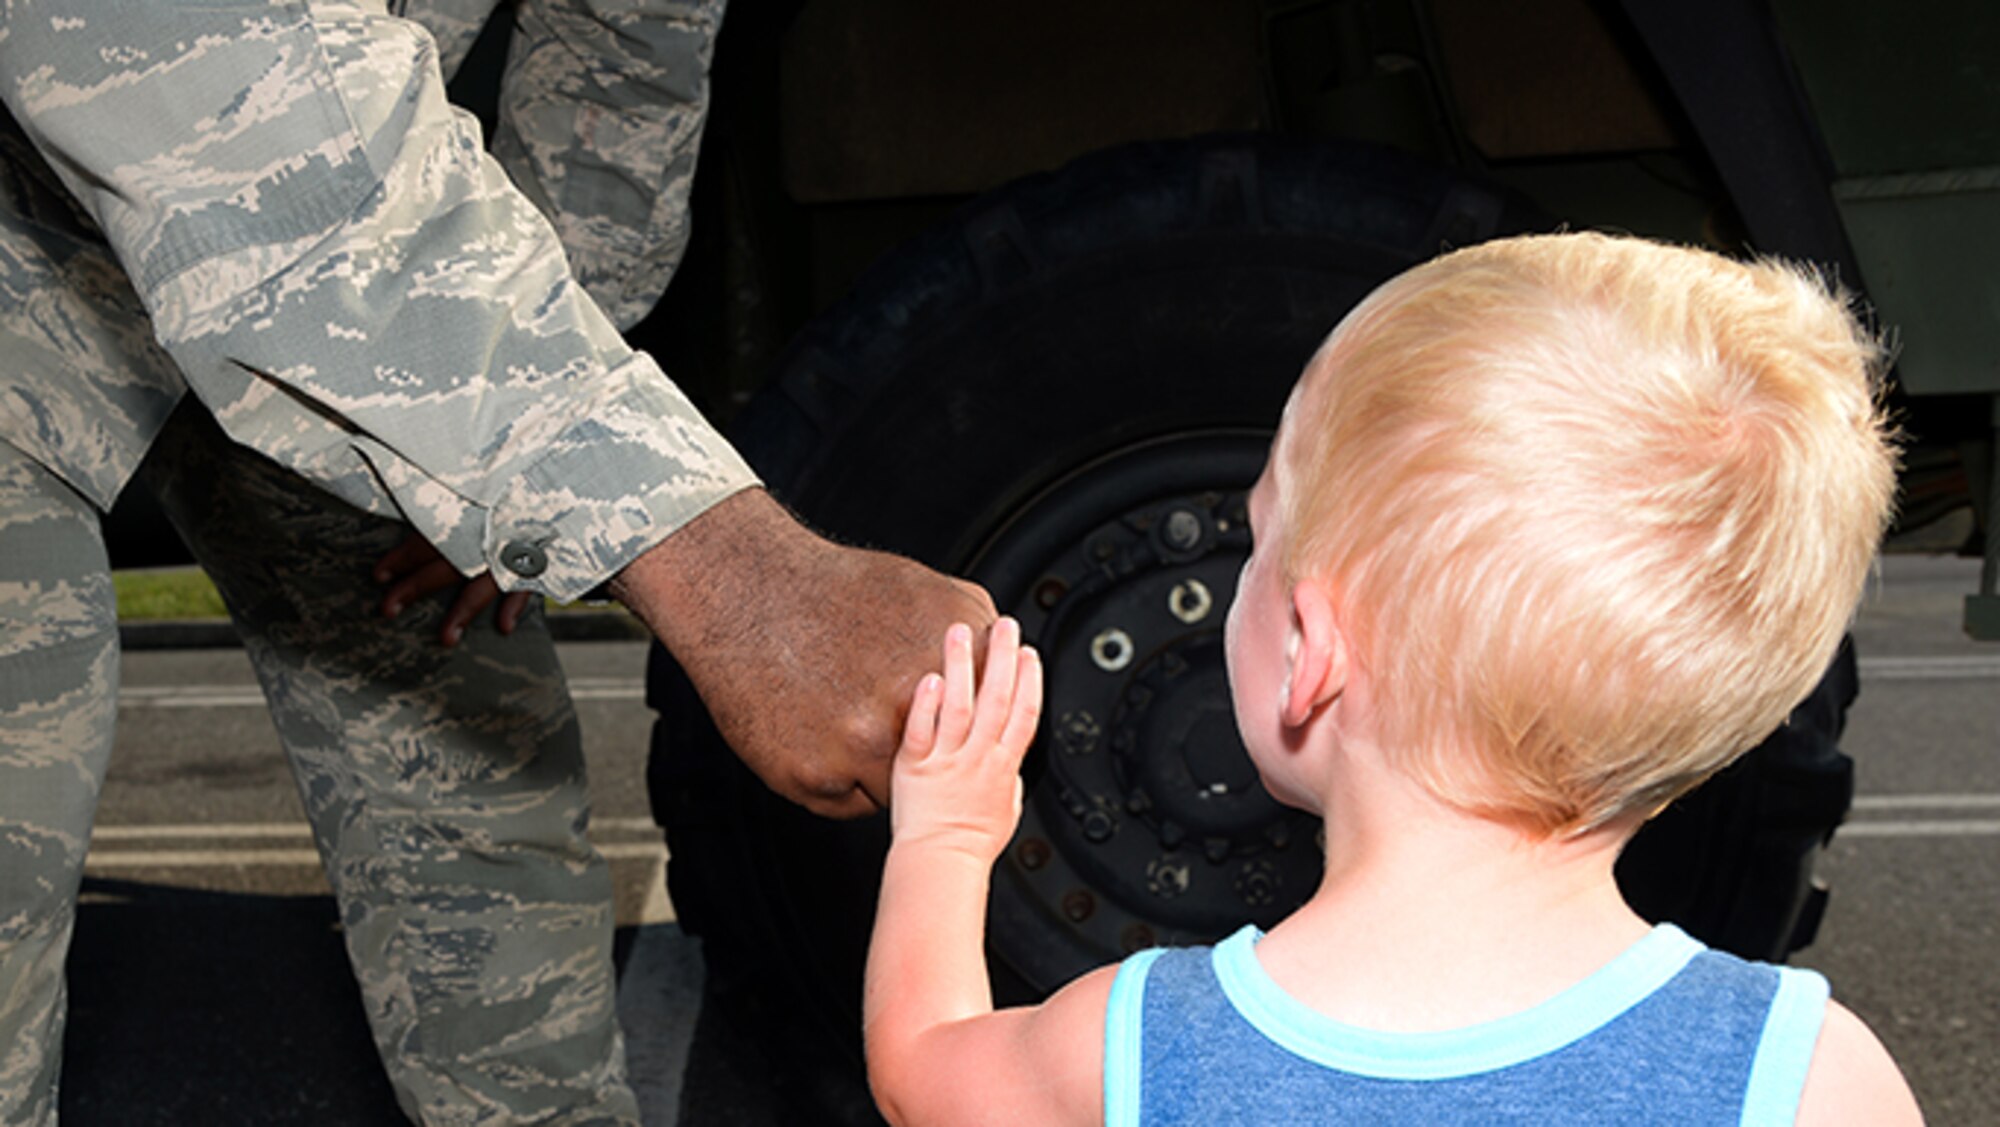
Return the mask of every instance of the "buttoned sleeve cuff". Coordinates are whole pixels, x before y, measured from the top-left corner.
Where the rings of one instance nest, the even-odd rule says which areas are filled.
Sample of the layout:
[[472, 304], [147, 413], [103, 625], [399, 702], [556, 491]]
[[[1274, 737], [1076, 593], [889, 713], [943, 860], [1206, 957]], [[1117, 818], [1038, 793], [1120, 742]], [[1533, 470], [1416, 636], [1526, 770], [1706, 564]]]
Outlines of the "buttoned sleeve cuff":
[[724, 498], [761, 483], [741, 457], [698, 413], [646, 353], [635, 353], [602, 381], [598, 394], [551, 423], [548, 436], [521, 436], [547, 451], [504, 486], [481, 517], [459, 496], [419, 473], [402, 474], [378, 465], [405, 516], [463, 573], [491, 572], [502, 589], [534, 591], [560, 601], [573, 601], [605, 583], [639, 555]]

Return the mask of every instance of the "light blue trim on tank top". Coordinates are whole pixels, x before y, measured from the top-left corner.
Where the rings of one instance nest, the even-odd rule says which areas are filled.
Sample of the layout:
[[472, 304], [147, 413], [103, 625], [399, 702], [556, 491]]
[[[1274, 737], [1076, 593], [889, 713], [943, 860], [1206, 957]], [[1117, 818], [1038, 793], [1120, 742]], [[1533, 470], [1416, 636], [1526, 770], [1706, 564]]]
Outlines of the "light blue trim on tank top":
[[1115, 976], [1106, 1008], [1103, 1074], [1105, 1127], [1139, 1127], [1143, 1040], [1143, 1003], [1149, 968], [1165, 949], [1153, 948], [1138, 953], [1125, 960]]
[[1704, 948], [1672, 924], [1662, 924], [1575, 986], [1527, 1010], [1486, 1023], [1438, 1032], [1388, 1033], [1340, 1023], [1313, 1010], [1283, 992], [1258, 963], [1253, 946], [1262, 934], [1252, 925], [1243, 928], [1213, 948], [1213, 964], [1225, 994], [1241, 1015], [1263, 1034], [1296, 1055], [1353, 1074], [1391, 1080], [1436, 1080], [1494, 1071], [1541, 1057], [1589, 1035], [1666, 984]]
[[1778, 987], [1764, 1026], [1745, 1093], [1740, 1122], [1747, 1127], [1793, 1124], [1830, 995], [1827, 980], [1816, 972], [1780, 966]]

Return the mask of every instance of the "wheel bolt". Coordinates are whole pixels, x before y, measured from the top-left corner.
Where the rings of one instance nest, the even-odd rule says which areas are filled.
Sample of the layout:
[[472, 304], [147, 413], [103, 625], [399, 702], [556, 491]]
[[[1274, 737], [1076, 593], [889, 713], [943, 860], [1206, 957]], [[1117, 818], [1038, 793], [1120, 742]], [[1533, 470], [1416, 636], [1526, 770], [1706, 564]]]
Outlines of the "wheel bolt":
[[1133, 659], [1136, 648], [1130, 635], [1121, 629], [1114, 627], [1101, 631], [1093, 638], [1090, 648], [1092, 660], [1104, 672], [1118, 672], [1127, 667]]
[[1193, 512], [1183, 509], [1176, 509], [1168, 515], [1161, 530], [1162, 539], [1170, 547], [1178, 551], [1190, 551], [1200, 545], [1203, 531], [1202, 522]]
[[1187, 892], [1192, 882], [1192, 875], [1188, 866], [1167, 855], [1150, 862], [1147, 869], [1147, 890], [1160, 899], [1171, 900]]
[[1242, 901], [1248, 906], [1259, 907], [1272, 903], [1276, 898], [1280, 882], [1275, 870], [1267, 863], [1253, 863], [1244, 867], [1235, 883], [1235, 890]]
[[1104, 810], [1092, 810], [1083, 820], [1082, 829], [1085, 836], [1091, 843], [1103, 843], [1112, 837], [1117, 827], [1114, 819]]
[[1207, 617], [1214, 605], [1213, 595], [1203, 582], [1191, 578], [1176, 585], [1169, 594], [1168, 605], [1171, 614], [1183, 624], [1194, 625]]
[[1063, 580], [1056, 578], [1049, 578], [1035, 588], [1034, 601], [1043, 610], [1053, 609], [1067, 593], [1069, 587]]
[[1088, 710], [1078, 709], [1063, 713], [1054, 727], [1055, 740], [1065, 753], [1072, 756], [1089, 754], [1095, 751], [1102, 734], [1102, 726]]
[[1051, 858], [1051, 846], [1046, 840], [1036, 837], [1024, 840], [1017, 849], [1017, 859], [1024, 869], [1031, 871], [1037, 871], [1045, 867]]

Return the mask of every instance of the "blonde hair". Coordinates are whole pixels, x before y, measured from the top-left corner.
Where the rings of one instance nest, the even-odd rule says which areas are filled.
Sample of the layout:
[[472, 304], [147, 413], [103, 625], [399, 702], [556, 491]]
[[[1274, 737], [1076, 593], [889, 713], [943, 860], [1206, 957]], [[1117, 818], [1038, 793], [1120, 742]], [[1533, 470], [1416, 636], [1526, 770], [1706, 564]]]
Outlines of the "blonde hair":
[[1321, 576], [1332, 584], [1374, 688], [1389, 753], [1446, 802], [1544, 834], [1577, 833], [1635, 812], [1648, 815], [1738, 756], [1778, 725], [1821, 676], [1852, 616], [1891, 509], [1897, 456], [1879, 407], [1880, 348], [1816, 274], [1777, 262], [1737, 263], [1706, 252], [1590, 233], [1501, 240], [1456, 252], [1407, 272], [1375, 291], [1328, 337], [1293, 396], [1275, 458], [1287, 577]]

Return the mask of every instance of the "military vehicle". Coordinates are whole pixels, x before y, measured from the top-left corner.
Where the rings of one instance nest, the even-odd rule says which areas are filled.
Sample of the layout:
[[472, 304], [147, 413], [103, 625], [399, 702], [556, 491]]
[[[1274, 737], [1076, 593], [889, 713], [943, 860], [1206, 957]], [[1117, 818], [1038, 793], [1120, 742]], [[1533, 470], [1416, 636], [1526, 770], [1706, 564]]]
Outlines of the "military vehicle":
[[[720, 419], [779, 496], [829, 535], [906, 553], [983, 582], [1048, 657], [1049, 697], [1021, 830], [996, 871], [988, 941], [998, 998], [1033, 999], [1088, 967], [1151, 944], [1209, 940], [1247, 919], [1269, 924], [1310, 893], [1320, 867], [1315, 824], [1265, 795], [1236, 740], [1221, 662], [1220, 623], [1249, 541], [1242, 508], [1287, 390], [1317, 341], [1373, 285], [1439, 251], [1512, 232], [1590, 227], [1817, 263], [1863, 297], [1897, 346], [1895, 402], [1912, 437], [1897, 546], [1988, 553], [1983, 588], [1966, 600], [1966, 629], [2000, 639], [1989, 517], [2000, 393], [2000, 8], [1950, 0], [1891, 6], [1848, 0], [1030, 0], [999, 7], [900, 0], [740, 4], [729, 14], [714, 69], [714, 108], [695, 191], [695, 245], [660, 310], [634, 334]], [[859, 1074], [859, 974], [887, 827], [819, 821], [770, 794], [724, 750], [668, 655], [656, 649], [648, 694], [660, 713], [649, 780], [671, 846], [671, 891], [685, 927], [703, 936], [719, 995], [771, 1039], [770, 1061], [808, 1121], [872, 1122]], [[1811, 864], [1848, 809], [1854, 767], [1836, 743], [1857, 683], [1851, 645], [1783, 730], [1645, 830], [1620, 862], [1620, 880], [1637, 908], [1744, 955], [1779, 959], [1811, 940], [1826, 899]]]
[[[688, 257], [659, 309], [633, 333], [728, 431], [780, 497], [827, 534], [908, 554], [983, 582], [1047, 656], [1050, 697], [1021, 830], [997, 870], [988, 940], [1001, 1000], [1034, 999], [1085, 968], [1149, 944], [1206, 940], [1247, 919], [1269, 924], [1310, 892], [1319, 866], [1316, 826], [1262, 792], [1233, 732], [1221, 660], [1220, 625], [1248, 544], [1242, 495], [1259, 470], [1283, 397], [1314, 346], [1350, 306], [1385, 278], [1440, 251], [1512, 232], [1598, 228], [1817, 263], [1863, 297], [1898, 348], [1893, 399], [1911, 439], [1894, 548], [1986, 554], [1981, 589], [1966, 598], [1965, 629], [2000, 640], [1999, 552], [1990, 529], [2000, 405], [2000, 81], [2000, 7], [1974, 0], [1025, 0], [1002, 6], [907, 0], [737, 0], [719, 42]], [[668, 654], [654, 651], [648, 697], [661, 712], [648, 770], [655, 812], [670, 838], [672, 895], [684, 927], [704, 937], [715, 1003], [754, 1030], [796, 1122], [874, 1122], [860, 1077], [859, 981], [886, 825], [822, 822], [770, 794], [726, 751]], [[1837, 742], [1858, 679], [1851, 645], [1781, 731], [1642, 832], [1619, 864], [1632, 903], [1737, 953], [1777, 959], [1811, 941], [1826, 900], [1812, 861], [1849, 809], [1854, 766]], [[454, 87], [476, 109], [502, 55], [505, 21], [495, 21]], [[160, 536], [129, 517], [110, 527], [114, 557], [136, 563]]]

